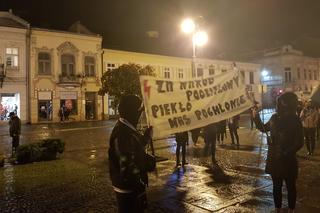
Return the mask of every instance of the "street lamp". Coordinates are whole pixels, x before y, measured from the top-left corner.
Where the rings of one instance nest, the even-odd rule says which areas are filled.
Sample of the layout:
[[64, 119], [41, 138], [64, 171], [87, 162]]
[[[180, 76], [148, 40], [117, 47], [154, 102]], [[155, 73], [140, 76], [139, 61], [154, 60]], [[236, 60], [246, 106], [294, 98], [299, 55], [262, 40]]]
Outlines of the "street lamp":
[[181, 29], [184, 33], [189, 34], [193, 33], [192, 34], [192, 47], [193, 51], [192, 58], [192, 75], [195, 76], [195, 66], [196, 50], [196, 46], [204, 46], [208, 41], [208, 36], [206, 32], [199, 29], [199, 27], [192, 19], [188, 18], [186, 19], [184, 19], [181, 24]]
[[264, 122], [264, 106], [263, 102], [264, 98], [263, 95], [264, 97], [264, 84], [263, 84], [265, 80], [265, 78], [269, 75], [269, 71], [265, 69], [264, 68], [261, 72], [261, 76], [260, 80], [261, 84], [261, 99], [262, 115], [262, 119]]

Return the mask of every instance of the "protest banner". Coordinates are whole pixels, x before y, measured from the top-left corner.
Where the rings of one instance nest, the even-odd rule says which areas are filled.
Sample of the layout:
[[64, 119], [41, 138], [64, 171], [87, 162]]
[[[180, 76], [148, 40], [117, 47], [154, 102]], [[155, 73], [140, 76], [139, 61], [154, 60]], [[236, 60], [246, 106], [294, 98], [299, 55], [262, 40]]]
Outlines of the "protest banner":
[[140, 76], [141, 89], [147, 117], [147, 121], [154, 129], [154, 137], [158, 138], [179, 132], [187, 131], [193, 129], [205, 126], [212, 123], [227, 119], [240, 113], [248, 109], [253, 105], [246, 91], [246, 87], [241, 75], [235, 71], [230, 71], [213, 76], [202, 78], [197, 78], [188, 80], [174, 81], [167, 79], [161, 79], [149, 76]]

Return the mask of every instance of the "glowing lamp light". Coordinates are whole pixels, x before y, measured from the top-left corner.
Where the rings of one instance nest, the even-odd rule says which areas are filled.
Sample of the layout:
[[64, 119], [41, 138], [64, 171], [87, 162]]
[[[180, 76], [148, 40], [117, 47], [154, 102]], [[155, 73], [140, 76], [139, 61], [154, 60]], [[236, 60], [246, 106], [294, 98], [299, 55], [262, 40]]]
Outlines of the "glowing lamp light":
[[205, 45], [208, 41], [208, 37], [207, 33], [203, 31], [200, 31], [196, 33], [193, 38], [194, 42], [197, 46], [201, 46]]
[[190, 33], [194, 31], [195, 29], [195, 24], [193, 20], [189, 18], [184, 20], [183, 20], [181, 24], [181, 28], [184, 33]]
[[264, 69], [261, 73], [262, 76], [264, 77], [268, 76], [269, 72], [268, 71]]

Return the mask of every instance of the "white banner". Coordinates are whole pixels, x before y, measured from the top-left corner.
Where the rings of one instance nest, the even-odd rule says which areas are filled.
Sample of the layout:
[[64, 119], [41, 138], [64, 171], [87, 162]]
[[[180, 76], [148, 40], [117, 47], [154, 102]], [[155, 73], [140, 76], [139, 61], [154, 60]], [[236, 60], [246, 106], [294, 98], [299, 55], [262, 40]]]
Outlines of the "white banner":
[[234, 71], [230, 71], [206, 78], [198, 78], [190, 80], [174, 81], [147, 76], [140, 76], [141, 89], [147, 116], [148, 123], [154, 128], [154, 137], [157, 138], [170, 135], [174, 133], [181, 132], [205, 126], [209, 124], [224, 120], [241, 113], [251, 107], [252, 103], [248, 96], [244, 82], [238, 72]]

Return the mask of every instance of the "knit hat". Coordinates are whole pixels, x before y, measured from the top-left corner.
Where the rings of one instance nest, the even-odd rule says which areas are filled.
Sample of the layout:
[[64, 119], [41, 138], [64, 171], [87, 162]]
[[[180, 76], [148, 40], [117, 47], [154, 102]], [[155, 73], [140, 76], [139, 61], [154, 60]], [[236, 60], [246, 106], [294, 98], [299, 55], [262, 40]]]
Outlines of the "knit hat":
[[278, 111], [285, 111], [296, 112], [298, 104], [298, 98], [296, 94], [292, 92], [286, 92], [284, 93], [278, 97], [277, 101], [277, 105]]
[[142, 101], [138, 96], [134, 95], [126, 95], [122, 97], [121, 96], [120, 102], [118, 108], [118, 112], [119, 110], [120, 117], [124, 118], [134, 125], [137, 123], [142, 111]]

